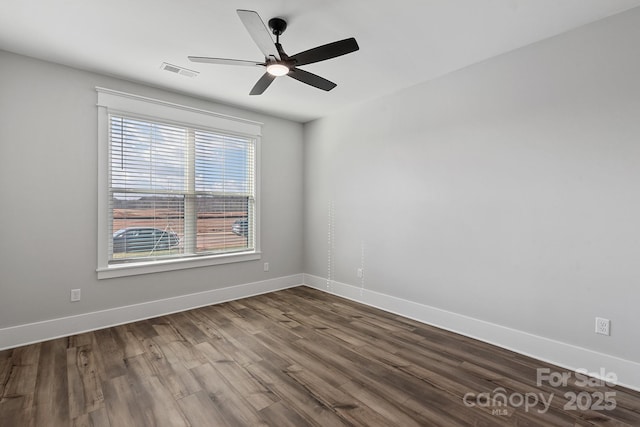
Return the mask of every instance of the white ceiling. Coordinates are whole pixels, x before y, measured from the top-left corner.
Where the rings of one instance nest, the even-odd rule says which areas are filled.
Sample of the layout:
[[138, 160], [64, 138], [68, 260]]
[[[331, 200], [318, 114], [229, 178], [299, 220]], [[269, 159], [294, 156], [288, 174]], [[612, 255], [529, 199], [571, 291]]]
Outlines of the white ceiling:
[[[115, 76], [303, 122], [321, 117], [350, 104], [381, 96], [438, 77], [469, 65], [640, 5], [639, 0], [272, 0], [0, 0], [0, 49]], [[261, 61], [263, 57], [234, 11], [239, 8], [257, 11], [265, 22], [277, 16], [288, 20], [288, 28], [280, 41], [289, 55], [320, 45], [353, 36], [361, 46], [358, 52], [301, 68], [336, 82], [338, 86], [332, 92], [324, 92], [286, 77], [278, 78], [262, 96], [248, 96], [250, 90], [264, 71], [259, 68], [190, 63], [186, 56], [209, 56]], [[201, 72], [194, 79], [159, 69], [162, 61]]]

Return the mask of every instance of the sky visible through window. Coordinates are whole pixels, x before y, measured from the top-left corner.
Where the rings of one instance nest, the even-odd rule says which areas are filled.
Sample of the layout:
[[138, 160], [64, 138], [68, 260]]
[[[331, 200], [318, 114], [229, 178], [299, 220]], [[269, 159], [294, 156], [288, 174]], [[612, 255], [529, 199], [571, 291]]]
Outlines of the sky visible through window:
[[[187, 191], [188, 145], [188, 130], [182, 127], [163, 124], [157, 124], [135, 119], [113, 117], [111, 121], [111, 133], [112, 161], [111, 165], [112, 187], [133, 190], [137, 189], [145, 191], [153, 190], [164, 193], [181, 192]], [[247, 194], [251, 193], [251, 167], [246, 139], [218, 134], [208, 131], [195, 130], [195, 190], [199, 192]]]

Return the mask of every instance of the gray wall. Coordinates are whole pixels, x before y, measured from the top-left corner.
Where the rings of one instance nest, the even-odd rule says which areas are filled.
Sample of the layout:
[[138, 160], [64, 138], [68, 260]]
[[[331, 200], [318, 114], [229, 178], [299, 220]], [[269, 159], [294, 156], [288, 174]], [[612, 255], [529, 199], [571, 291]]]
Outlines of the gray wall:
[[[630, 360], [640, 360], [638, 333], [640, 292], [640, 63], [640, 9], [634, 10], [467, 68], [444, 77], [374, 101], [368, 102], [305, 125], [305, 273], [328, 277], [329, 206], [333, 203], [333, 262], [330, 279]], [[593, 334], [595, 315], [612, 319], [611, 337]], [[364, 247], [364, 284], [355, 275], [361, 265]]]
[[[303, 130], [301, 124], [212, 103], [96, 74], [77, 70], [0, 51], [0, 328], [172, 297], [273, 278], [302, 273], [302, 190]], [[262, 155], [262, 260], [133, 277], [101, 280], [96, 280], [97, 222], [97, 114], [95, 85], [263, 122]], [[82, 288], [82, 301], [70, 304], [68, 291], [73, 288]], [[270, 262], [270, 273], [263, 272], [263, 261]]]

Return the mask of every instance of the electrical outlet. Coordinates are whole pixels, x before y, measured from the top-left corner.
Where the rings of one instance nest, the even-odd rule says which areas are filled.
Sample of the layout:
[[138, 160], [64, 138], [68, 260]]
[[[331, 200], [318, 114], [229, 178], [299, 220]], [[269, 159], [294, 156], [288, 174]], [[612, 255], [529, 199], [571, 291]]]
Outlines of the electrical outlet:
[[357, 276], [358, 278], [362, 278], [363, 276], [363, 268], [358, 268], [357, 271]]
[[79, 289], [71, 289], [70, 300], [71, 302], [75, 302], [80, 301], [81, 297], [81, 290]]
[[267, 262], [265, 262], [263, 267], [263, 271], [266, 272], [270, 271], [269, 270], [269, 263]]
[[609, 336], [610, 334], [610, 321], [611, 320], [598, 317], [596, 317], [595, 326], [595, 333], [605, 335]]

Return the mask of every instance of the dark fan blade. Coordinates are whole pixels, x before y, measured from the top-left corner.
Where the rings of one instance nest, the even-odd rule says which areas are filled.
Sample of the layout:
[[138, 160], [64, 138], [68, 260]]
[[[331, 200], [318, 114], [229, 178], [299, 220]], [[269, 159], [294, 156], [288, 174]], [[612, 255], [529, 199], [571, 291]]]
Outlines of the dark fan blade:
[[276, 77], [268, 73], [265, 73], [258, 81], [251, 90], [250, 95], [260, 95], [268, 88], [275, 78]]
[[253, 66], [263, 66], [266, 64], [260, 62], [252, 61], [240, 60], [220, 58], [188, 56], [188, 59], [193, 62], [218, 64], [227, 65]]
[[295, 65], [298, 66], [309, 64], [337, 57], [343, 55], [359, 50], [359, 46], [354, 38], [349, 38], [324, 45], [299, 53], [290, 57], [290, 59], [295, 60]]
[[331, 90], [337, 86], [336, 84], [330, 81], [319, 76], [297, 68], [292, 68], [288, 75], [289, 76], [299, 81], [323, 90], [327, 91]]
[[261, 18], [255, 11], [245, 10], [237, 10], [237, 12], [244, 25], [254, 41], [267, 59], [272, 56], [279, 60], [281, 59], [278, 51], [273, 41], [269, 32]]

